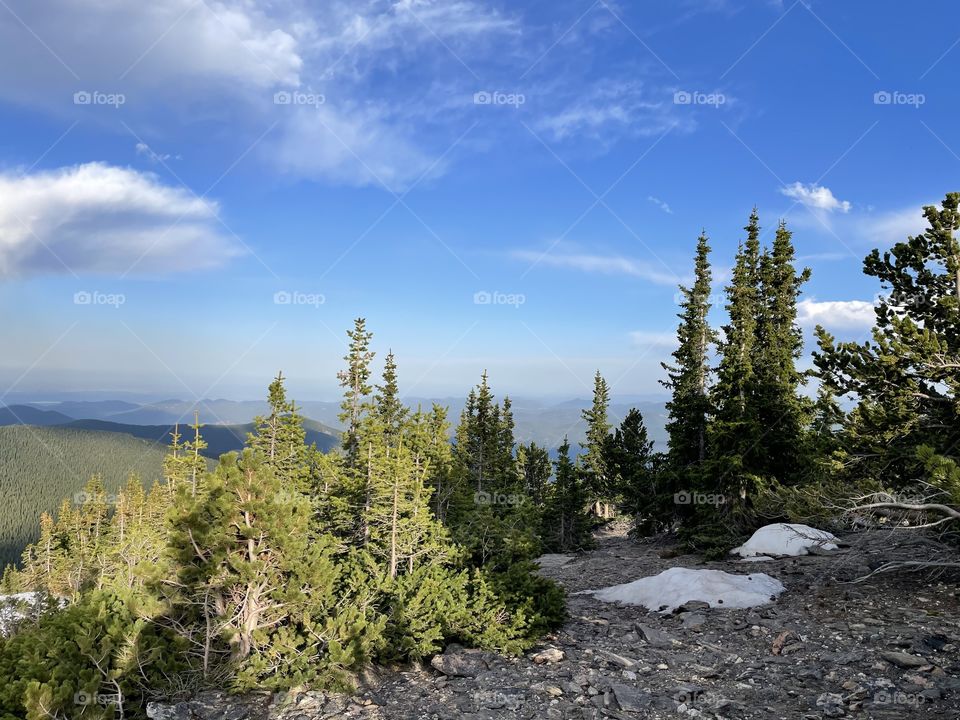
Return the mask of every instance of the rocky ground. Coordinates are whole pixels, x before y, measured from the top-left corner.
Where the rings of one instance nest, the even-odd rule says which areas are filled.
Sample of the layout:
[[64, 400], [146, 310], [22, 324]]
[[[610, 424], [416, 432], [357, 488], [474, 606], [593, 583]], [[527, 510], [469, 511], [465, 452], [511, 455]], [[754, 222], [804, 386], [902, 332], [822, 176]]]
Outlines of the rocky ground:
[[[955, 578], [913, 574], [881, 574], [859, 583], [850, 583], [889, 559], [890, 540], [877, 533], [848, 536], [839, 554], [776, 560], [762, 563], [704, 562], [692, 555], [677, 555], [670, 546], [636, 543], [617, 530], [604, 533], [596, 550], [573, 556], [544, 558], [542, 573], [560, 582], [569, 591], [569, 622], [522, 658], [509, 658], [453, 647], [427, 665], [369, 673], [353, 697], [306, 693], [250, 700], [242, 705], [208, 697], [194, 704], [150, 707], [155, 720], [274, 718], [281, 720], [317, 720], [323, 718], [496, 720], [502, 718], [556, 719], [635, 718], [960, 718], [960, 589]], [[676, 566], [720, 569], [735, 573], [766, 572], [780, 580], [788, 589], [770, 606], [742, 610], [720, 609], [693, 603], [665, 616], [638, 607], [607, 604], [577, 592], [627, 582]]]

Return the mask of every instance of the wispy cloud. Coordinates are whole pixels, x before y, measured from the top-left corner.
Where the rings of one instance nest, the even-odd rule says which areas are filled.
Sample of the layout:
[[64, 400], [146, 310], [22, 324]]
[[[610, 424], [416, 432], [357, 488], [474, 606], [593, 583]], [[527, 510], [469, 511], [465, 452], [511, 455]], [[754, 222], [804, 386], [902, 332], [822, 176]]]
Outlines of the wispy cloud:
[[141, 272], [169, 272], [217, 266], [241, 252], [219, 232], [216, 203], [197, 198], [185, 190], [162, 185], [155, 176], [98, 162], [27, 175], [0, 174], [0, 276], [75, 273], [124, 273], [131, 269]]
[[621, 256], [563, 252], [540, 252], [529, 250], [516, 250], [511, 253], [515, 259], [550, 267], [577, 270], [583, 272], [610, 275], [622, 275], [640, 278], [658, 285], [675, 286], [683, 279], [672, 273], [666, 267], [662, 268], [650, 263]]
[[670, 208], [669, 204], [662, 200], [652, 195], [647, 197], [648, 202], [650, 202], [654, 204], [658, 207], [664, 212], [668, 214], [673, 214], [673, 210]]
[[143, 142], [137, 142], [135, 146], [136, 155], [144, 157], [153, 163], [162, 163], [171, 159], [180, 159], [180, 155], [174, 156], [168, 153], [159, 153], [155, 151], [147, 144]]
[[673, 94], [664, 88], [656, 88], [637, 81], [609, 80], [595, 84], [588, 93], [579, 92], [561, 108], [547, 114], [535, 123], [538, 130], [545, 132], [555, 141], [586, 137], [603, 142], [620, 135], [647, 136], [659, 135], [674, 127], [681, 130], [692, 130], [696, 124], [690, 113], [679, 112], [679, 108], [672, 102]]

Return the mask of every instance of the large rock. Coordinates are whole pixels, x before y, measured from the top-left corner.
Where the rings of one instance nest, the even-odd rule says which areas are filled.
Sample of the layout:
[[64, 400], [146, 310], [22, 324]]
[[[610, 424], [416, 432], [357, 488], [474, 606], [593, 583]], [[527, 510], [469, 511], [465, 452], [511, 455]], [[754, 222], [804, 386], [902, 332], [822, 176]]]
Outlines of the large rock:
[[614, 696], [618, 704], [623, 711], [633, 713], [640, 713], [645, 711], [652, 703], [652, 697], [647, 693], [639, 689], [629, 685], [621, 683], [613, 683], [611, 687]]
[[456, 645], [450, 645], [443, 654], [434, 656], [431, 661], [431, 666], [438, 671], [448, 676], [461, 677], [475, 677], [489, 669], [489, 665], [483, 652], [478, 650], [466, 649]]

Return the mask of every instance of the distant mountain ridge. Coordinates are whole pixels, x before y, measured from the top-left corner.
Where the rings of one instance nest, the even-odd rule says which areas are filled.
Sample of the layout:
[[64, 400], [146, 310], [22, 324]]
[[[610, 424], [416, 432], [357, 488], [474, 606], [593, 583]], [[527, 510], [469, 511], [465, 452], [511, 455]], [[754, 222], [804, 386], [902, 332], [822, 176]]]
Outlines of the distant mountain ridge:
[[[206, 436], [210, 428], [247, 426], [255, 416], [266, 413], [268, 409], [266, 401], [240, 401], [221, 399], [210, 399], [197, 402], [172, 399], [140, 404], [123, 400], [71, 400], [60, 402], [25, 403], [15, 407], [29, 407], [36, 411], [59, 413], [70, 417], [65, 421], [55, 421], [52, 416], [42, 424], [52, 425], [67, 424], [73, 421], [105, 421], [125, 426], [169, 426], [191, 422], [195, 410], [199, 412], [201, 421], [208, 423], [204, 432]], [[517, 442], [534, 442], [551, 450], [560, 446], [566, 436], [575, 449], [584, 438], [585, 425], [580, 413], [592, 402], [587, 398], [577, 398], [561, 401], [548, 401], [536, 398], [512, 397]], [[614, 399], [609, 408], [611, 422], [616, 426], [632, 407], [636, 407], [643, 415], [649, 434], [657, 449], [665, 449], [667, 436], [665, 430], [666, 418], [665, 401], [626, 397]], [[297, 405], [301, 413], [317, 422], [311, 429], [337, 438], [341, 403], [330, 401], [306, 401]], [[419, 406], [427, 410], [435, 403], [448, 407], [448, 420], [455, 428], [464, 405], [463, 398], [408, 398], [404, 401], [412, 410]], [[143, 431], [112, 428], [111, 431], [126, 432], [138, 437], [144, 437]], [[217, 435], [217, 446], [235, 448], [228, 442], [220, 446], [221, 432], [214, 430]], [[248, 429], [234, 431], [234, 437], [245, 438]], [[327, 447], [327, 441], [317, 437], [319, 447]], [[0, 414], [0, 425], [18, 423], [4, 422]]]
[[[102, 419], [94, 417], [72, 417], [58, 409], [42, 410], [30, 405], [13, 405], [0, 407], [0, 426], [26, 425], [44, 427], [58, 427], [121, 434], [163, 445], [169, 444], [176, 422], [148, 424]], [[242, 449], [249, 433], [254, 432], [255, 426], [250, 422], [226, 425], [208, 424], [202, 425], [201, 434], [208, 446], [203, 455], [215, 460], [223, 453]], [[339, 444], [339, 431], [315, 420], [305, 419], [304, 424], [308, 444], [314, 443], [325, 453]], [[121, 408], [118, 414], [116, 404], [99, 402], [91, 403], [94, 411], [108, 412], [111, 418], [122, 417], [141, 406], [123, 403], [132, 406]], [[88, 409], [84, 403], [63, 403], [74, 412], [82, 412]], [[188, 435], [190, 431], [186, 423], [180, 422], [180, 435]]]

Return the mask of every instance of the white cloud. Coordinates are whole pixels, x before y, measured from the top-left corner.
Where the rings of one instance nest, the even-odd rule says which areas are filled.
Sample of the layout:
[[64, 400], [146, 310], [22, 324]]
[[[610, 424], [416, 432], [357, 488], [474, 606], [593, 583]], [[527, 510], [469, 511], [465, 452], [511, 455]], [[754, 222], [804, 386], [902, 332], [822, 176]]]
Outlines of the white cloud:
[[685, 280], [673, 273], [666, 267], [658, 267], [645, 262], [619, 256], [613, 256], [565, 252], [559, 253], [518, 250], [511, 253], [514, 258], [533, 264], [578, 270], [583, 272], [637, 277], [659, 285], [676, 286]]
[[780, 192], [784, 195], [811, 209], [827, 213], [838, 211], [848, 213], [852, 206], [849, 201], [842, 201], [835, 197], [832, 191], [827, 187], [814, 184], [806, 185], [800, 182], [796, 182], [791, 185], [781, 188]]
[[874, 306], [872, 302], [854, 300], [848, 301], [817, 301], [813, 299], [804, 299], [798, 303], [798, 321], [801, 326], [811, 328], [819, 324], [829, 328], [860, 329], [867, 330], [873, 326], [875, 318]]
[[0, 66], [0, 93], [7, 98], [50, 106], [69, 106], [75, 91], [124, 92], [129, 103], [150, 103], [158, 96], [184, 101], [215, 89], [218, 97], [234, 93], [240, 88], [268, 88], [278, 84], [298, 85], [303, 64], [296, 38], [262, 10], [265, 4], [243, 0], [200, 2], [193, 0], [154, 0], [150, 3], [106, 1], [49, 0], [41, 4], [28, 0], [9, 0], [9, 11], [0, 15], [0, 47], [4, 61]]
[[647, 200], [652, 203], [659, 207], [662, 211], [668, 214], [674, 214], [668, 203], [652, 195], [647, 197]]
[[27, 175], [0, 174], [0, 277], [47, 273], [124, 272], [166, 272], [217, 266], [240, 252], [217, 231], [217, 204], [197, 198], [185, 190], [161, 185], [155, 176], [99, 163], [92, 163]]

